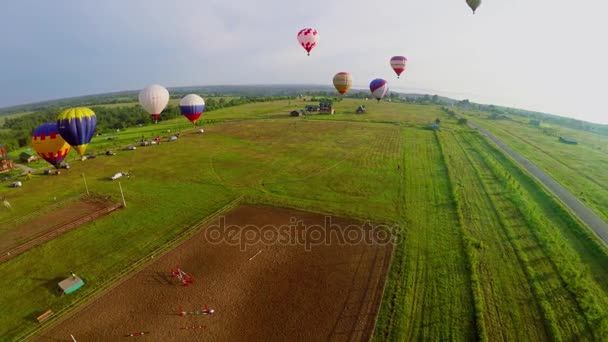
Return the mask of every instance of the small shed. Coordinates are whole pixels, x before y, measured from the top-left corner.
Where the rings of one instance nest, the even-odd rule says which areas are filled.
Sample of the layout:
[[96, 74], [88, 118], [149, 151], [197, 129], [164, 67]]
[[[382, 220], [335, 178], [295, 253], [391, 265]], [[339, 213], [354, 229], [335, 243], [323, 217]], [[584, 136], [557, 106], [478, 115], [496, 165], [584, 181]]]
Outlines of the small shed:
[[21, 152], [23, 153], [20, 153], [19, 157], [22, 162], [29, 163], [38, 160], [38, 157], [35, 156], [26, 152]]
[[567, 144], [575, 145], [579, 143], [574, 139], [560, 136], [559, 139], [560, 142]]
[[77, 276], [70, 276], [70, 277], [58, 283], [58, 290], [60, 294], [60, 295], [69, 294], [79, 289], [83, 286], [84, 286], [84, 281], [80, 278]]

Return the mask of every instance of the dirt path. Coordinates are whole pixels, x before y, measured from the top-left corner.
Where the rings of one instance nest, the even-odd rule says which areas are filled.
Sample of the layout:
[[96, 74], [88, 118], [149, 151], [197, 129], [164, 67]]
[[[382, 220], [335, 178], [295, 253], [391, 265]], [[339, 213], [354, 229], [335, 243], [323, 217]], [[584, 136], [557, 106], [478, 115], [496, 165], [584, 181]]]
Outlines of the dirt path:
[[504, 143], [490, 132], [475, 123], [468, 120], [469, 126], [476, 129], [497, 145], [503, 151], [518, 163], [531, 174], [548, 189], [577, 216], [582, 221], [589, 227], [608, 245], [608, 224], [602, 220], [599, 216], [583, 203], [574, 195], [549, 175]]
[[[151, 341], [202, 341], [369, 341], [382, 296], [382, 290], [392, 250], [392, 245], [370, 245], [363, 243], [348, 245], [340, 244], [334, 239], [333, 243], [313, 246], [309, 252], [301, 245], [285, 243], [267, 244], [259, 242], [243, 250], [236, 245], [210, 243], [206, 237], [207, 228], [196, 235], [50, 331], [38, 336], [39, 341], [69, 340], [71, 333], [80, 341], [113, 341], [122, 339], [126, 334], [141, 331], [150, 333], [140, 338]], [[252, 225], [260, 227], [289, 225], [294, 217], [308, 225], [324, 225], [324, 216], [292, 210], [255, 206], [242, 206], [226, 215], [226, 225], [235, 225], [240, 233]], [[170, 268], [178, 264], [195, 277], [195, 283], [188, 287], [180, 286], [169, 275]], [[202, 310], [205, 304], [216, 311], [214, 315], [191, 315], [183, 317], [178, 314], [179, 304], [187, 311]], [[354, 221], [334, 218], [333, 222], [341, 232]], [[270, 234], [274, 228], [266, 227], [261, 230]], [[205, 326], [197, 329], [179, 329], [193, 326]]]

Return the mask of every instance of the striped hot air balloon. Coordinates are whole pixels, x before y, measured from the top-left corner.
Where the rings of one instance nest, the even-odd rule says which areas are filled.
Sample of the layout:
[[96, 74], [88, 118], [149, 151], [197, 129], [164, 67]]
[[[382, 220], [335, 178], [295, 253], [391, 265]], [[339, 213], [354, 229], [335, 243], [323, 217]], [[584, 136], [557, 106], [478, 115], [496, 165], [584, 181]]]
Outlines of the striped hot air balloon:
[[370, 86], [370, 90], [372, 94], [372, 96], [378, 100], [378, 102], [387, 94], [388, 90], [388, 86], [387, 82], [383, 79], [378, 78], [371, 81]]
[[79, 155], [83, 156], [89, 143], [93, 137], [96, 127], [96, 115], [91, 109], [84, 107], [78, 107], [65, 110], [57, 117], [57, 127], [62, 138], [74, 148], [75, 148]]
[[46, 123], [39, 126], [32, 132], [32, 145], [37, 154], [56, 168], [59, 168], [61, 164], [67, 156], [71, 149], [70, 145], [65, 141], [59, 133], [58, 127], [56, 122], [51, 123]]
[[353, 83], [353, 79], [351, 74], [347, 72], [339, 72], [334, 76], [333, 81], [334, 86], [338, 92], [342, 95], [346, 94], [351, 87]]
[[318, 44], [319, 38], [319, 34], [317, 30], [313, 28], [304, 28], [298, 32], [297, 38], [300, 45], [307, 51], [308, 55], [310, 55], [310, 51]]
[[407, 58], [403, 56], [395, 56], [391, 58], [390, 63], [391, 66], [399, 78], [399, 77], [403, 71], [405, 71], [407, 63]]
[[190, 94], [181, 99], [179, 106], [181, 114], [185, 116], [188, 120], [195, 124], [202, 114], [205, 108], [205, 103], [202, 97], [198, 95], [194, 94]]

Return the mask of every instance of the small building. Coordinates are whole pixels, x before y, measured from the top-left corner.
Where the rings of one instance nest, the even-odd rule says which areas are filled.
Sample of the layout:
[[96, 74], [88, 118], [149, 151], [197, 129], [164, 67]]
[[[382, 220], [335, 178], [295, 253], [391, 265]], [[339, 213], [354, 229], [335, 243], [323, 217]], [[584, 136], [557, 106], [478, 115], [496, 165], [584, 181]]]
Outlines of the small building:
[[319, 106], [319, 112], [322, 114], [334, 114], [333, 103], [334, 102], [327, 100], [323, 100], [325, 101], [320, 101]]
[[84, 286], [84, 281], [80, 278], [77, 276], [69, 276], [71, 277], [65, 279], [62, 281], [58, 283], [58, 291], [60, 295], [69, 294], [79, 289], [83, 286]]
[[7, 148], [5, 144], [0, 144], [0, 173], [11, 171], [13, 168], [13, 161], [11, 157], [9, 155], [8, 157]]
[[33, 162], [38, 160], [38, 157], [34, 155], [30, 154], [26, 152], [21, 152], [23, 153], [20, 153], [19, 157], [22, 162], [28, 163]]
[[319, 106], [313, 105], [307, 105], [305, 108], [307, 112], [318, 112], [319, 110]]
[[0, 158], [0, 173], [2, 173], [10, 171], [13, 169], [13, 161], [11, 157], [9, 156], [3, 156], [1, 157]]
[[578, 143], [575, 139], [564, 137], [559, 136], [559, 141], [566, 144], [577, 145]]

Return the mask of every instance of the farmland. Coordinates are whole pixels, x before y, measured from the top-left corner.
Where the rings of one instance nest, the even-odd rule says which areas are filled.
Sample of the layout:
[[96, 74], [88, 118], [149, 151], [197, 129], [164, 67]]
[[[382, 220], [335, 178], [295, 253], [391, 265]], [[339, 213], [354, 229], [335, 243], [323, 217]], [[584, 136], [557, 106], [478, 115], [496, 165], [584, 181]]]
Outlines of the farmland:
[[[518, 117], [514, 120], [490, 120], [483, 114], [480, 118], [471, 117], [474, 121], [490, 131], [524, 156], [547, 172], [598, 214], [604, 221], [608, 221], [608, 175], [605, 171], [608, 164], [608, 137], [606, 136], [553, 124], [541, 124], [541, 128], [530, 127], [526, 120]], [[567, 145], [557, 141], [560, 135], [576, 139], [580, 143], [577, 145]]]
[[[0, 221], [10, 220], [84, 191], [83, 173], [91, 190], [119, 199], [118, 184], [107, 179], [115, 172], [130, 170], [131, 178], [122, 180], [127, 207], [67, 233], [1, 265], [0, 306], [11, 314], [0, 316], [0, 334], [10, 341], [36, 326], [35, 317], [50, 307], [57, 313], [107, 285], [132, 264], [238, 198], [249, 204], [277, 206], [391, 224], [397, 239], [374, 334], [376, 340], [551, 340], [576, 340], [605, 337], [608, 300], [608, 252], [593, 236], [538, 184], [474, 130], [456, 124], [435, 106], [366, 101], [367, 115], [351, 114], [362, 101], [347, 99], [336, 104], [337, 115], [288, 118], [287, 111], [303, 107], [306, 102], [292, 100], [250, 104], [213, 111], [205, 115], [203, 135], [180, 119], [129, 129], [95, 138], [88, 149], [99, 151], [127, 146], [145, 137], [183, 132], [177, 142], [144, 147], [82, 162], [72, 160], [72, 168], [59, 176], [36, 175], [19, 189], [2, 189], [14, 209], [0, 211]], [[74, 270], [87, 281], [87, 285], [70, 297], [56, 297], [53, 292], [54, 280]], [[439, 117], [443, 126], [437, 133], [423, 128]]]

